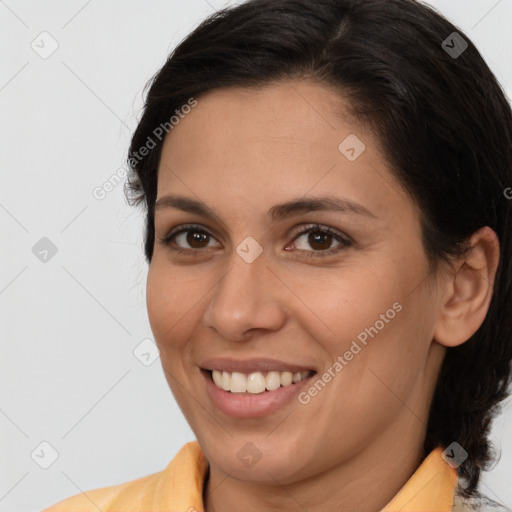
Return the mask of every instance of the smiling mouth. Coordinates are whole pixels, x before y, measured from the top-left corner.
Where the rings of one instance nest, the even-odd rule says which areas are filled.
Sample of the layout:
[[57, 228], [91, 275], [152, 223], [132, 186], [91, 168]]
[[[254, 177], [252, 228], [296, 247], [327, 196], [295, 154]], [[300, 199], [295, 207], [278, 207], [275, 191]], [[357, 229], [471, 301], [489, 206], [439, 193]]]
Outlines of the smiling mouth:
[[299, 383], [315, 375], [317, 371], [311, 370], [292, 373], [287, 371], [281, 372], [277, 371], [255, 372], [247, 374], [238, 372], [231, 372], [215, 370], [208, 370], [202, 369], [218, 388], [231, 393], [240, 394], [259, 394], [273, 391], [282, 387], [288, 387]]

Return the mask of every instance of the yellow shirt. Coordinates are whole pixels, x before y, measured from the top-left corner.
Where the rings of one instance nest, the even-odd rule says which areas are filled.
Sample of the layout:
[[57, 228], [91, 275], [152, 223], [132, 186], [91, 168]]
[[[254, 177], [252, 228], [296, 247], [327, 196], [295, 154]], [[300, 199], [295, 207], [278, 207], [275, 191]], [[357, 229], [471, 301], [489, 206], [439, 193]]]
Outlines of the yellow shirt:
[[[164, 470], [126, 483], [88, 491], [68, 498], [42, 511], [47, 512], [119, 512], [137, 511], [154, 512], [203, 512], [202, 491], [208, 464], [197, 441], [193, 441], [184, 445]], [[439, 446], [429, 454], [402, 488], [388, 504], [383, 508], [381, 512], [453, 512], [466, 509], [453, 506], [455, 487], [458, 480], [457, 471], [446, 463], [442, 458], [442, 450]]]

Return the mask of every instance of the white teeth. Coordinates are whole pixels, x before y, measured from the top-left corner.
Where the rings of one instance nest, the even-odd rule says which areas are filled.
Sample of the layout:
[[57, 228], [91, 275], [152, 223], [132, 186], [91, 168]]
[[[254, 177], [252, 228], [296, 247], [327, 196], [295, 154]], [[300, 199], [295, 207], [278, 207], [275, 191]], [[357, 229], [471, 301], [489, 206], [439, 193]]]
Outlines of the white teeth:
[[281, 385], [284, 386], [288, 386], [292, 384], [293, 376], [294, 375], [290, 372], [283, 372], [281, 375]]
[[213, 371], [212, 374], [213, 380], [217, 387], [224, 389], [223, 382], [222, 373], [218, 371]]
[[230, 386], [230, 392], [247, 392], [247, 379], [244, 374], [236, 372], [231, 373]]
[[293, 383], [297, 383], [309, 376], [311, 372], [307, 371], [293, 373], [287, 371], [283, 372], [269, 371], [265, 377], [262, 372], [254, 372], [248, 375], [242, 373], [213, 370], [212, 373], [213, 381], [216, 386], [226, 391], [237, 393], [247, 393], [258, 394], [264, 392], [265, 390], [272, 391], [282, 386], [289, 386]]
[[247, 391], [254, 394], [261, 393], [265, 391], [266, 381], [265, 377], [259, 372], [253, 373], [248, 376], [246, 380], [247, 382]]
[[223, 390], [228, 391], [230, 390], [230, 374], [227, 372], [222, 372], [222, 381], [221, 386]]
[[276, 371], [271, 371], [267, 374], [266, 379], [266, 389], [271, 391], [276, 389], [280, 387], [281, 386], [281, 382], [280, 373]]

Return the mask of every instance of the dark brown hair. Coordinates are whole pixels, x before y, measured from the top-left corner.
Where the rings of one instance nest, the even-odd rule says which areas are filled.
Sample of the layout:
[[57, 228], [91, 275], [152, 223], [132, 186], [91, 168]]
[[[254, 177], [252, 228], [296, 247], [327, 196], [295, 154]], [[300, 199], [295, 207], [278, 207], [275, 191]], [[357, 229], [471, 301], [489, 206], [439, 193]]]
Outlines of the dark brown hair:
[[[499, 403], [508, 396], [512, 353], [512, 202], [504, 193], [512, 184], [512, 112], [502, 88], [474, 45], [463, 32], [428, 5], [411, 0], [252, 0], [213, 14], [180, 43], [148, 85], [144, 111], [130, 144], [127, 194], [132, 205], [142, 204], [146, 210], [145, 255], [150, 263], [155, 239], [154, 216], [159, 162], [163, 139], [160, 127], [170, 128], [169, 119], [193, 98], [211, 90], [233, 86], [247, 88], [275, 83], [283, 79], [308, 78], [337, 89], [343, 97], [349, 98], [353, 116], [377, 133], [383, 152], [400, 184], [409, 192], [421, 209], [423, 243], [433, 272], [441, 260], [464, 253], [466, 239], [482, 226], [490, 226], [499, 236], [501, 256], [489, 311], [480, 329], [464, 344], [447, 350], [431, 405], [424, 447], [427, 453], [438, 445], [446, 447], [456, 440], [469, 454], [457, 470], [466, 483], [459, 489], [465, 496], [475, 496], [481, 470], [487, 469], [493, 458], [488, 437], [492, 419], [499, 410]], [[142, 155], [140, 149], [148, 146], [151, 138], [151, 149]]]

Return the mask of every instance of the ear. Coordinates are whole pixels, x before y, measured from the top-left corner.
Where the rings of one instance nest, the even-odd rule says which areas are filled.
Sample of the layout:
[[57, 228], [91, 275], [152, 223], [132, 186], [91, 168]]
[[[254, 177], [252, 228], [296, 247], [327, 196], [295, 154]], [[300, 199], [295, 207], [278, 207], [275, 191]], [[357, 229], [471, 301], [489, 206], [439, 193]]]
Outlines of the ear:
[[458, 260], [452, 270], [443, 277], [444, 291], [442, 298], [440, 314], [434, 334], [434, 340], [447, 347], [457, 346], [468, 340], [481, 326], [487, 314], [493, 292], [495, 279], [500, 257], [500, 249], [498, 237], [490, 227], [486, 226], [473, 233], [470, 239], [471, 247], [466, 255]]

